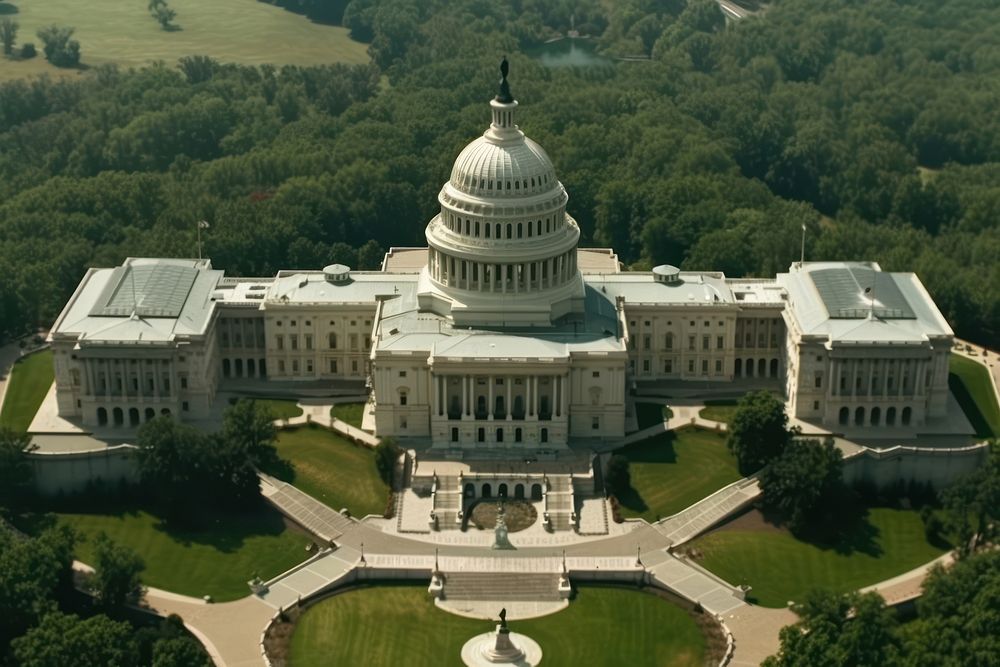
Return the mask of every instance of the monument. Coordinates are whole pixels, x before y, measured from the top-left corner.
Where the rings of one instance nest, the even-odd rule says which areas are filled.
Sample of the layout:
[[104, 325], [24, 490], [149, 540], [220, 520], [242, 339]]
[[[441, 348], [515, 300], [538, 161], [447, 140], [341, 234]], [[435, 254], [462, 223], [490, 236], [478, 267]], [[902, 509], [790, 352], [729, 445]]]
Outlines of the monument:
[[497, 511], [495, 529], [495, 539], [491, 549], [498, 550], [511, 550], [516, 549], [509, 540], [505, 517], [505, 512], [503, 503], [501, 500], [497, 505]]
[[541, 662], [542, 652], [538, 643], [524, 635], [511, 632], [507, 624], [506, 615], [506, 608], [502, 608], [499, 615], [500, 622], [493, 632], [485, 633], [471, 639], [464, 645], [461, 653], [463, 662], [470, 667], [484, 667], [494, 665], [516, 665], [520, 667], [534, 667]]

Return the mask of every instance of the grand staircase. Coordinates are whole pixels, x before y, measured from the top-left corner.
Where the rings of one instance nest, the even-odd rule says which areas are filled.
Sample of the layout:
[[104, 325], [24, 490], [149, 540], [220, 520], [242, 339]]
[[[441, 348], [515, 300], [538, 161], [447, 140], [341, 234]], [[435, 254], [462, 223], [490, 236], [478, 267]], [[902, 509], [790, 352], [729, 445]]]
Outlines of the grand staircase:
[[437, 530], [456, 530], [461, 528], [462, 492], [458, 476], [438, 476], [432, 495], [432, 510], [437, 521]]
[[455, 572], [444, 574], [443, 599], [448, 600], [499, 601], [503, 602], [514, 601], [559, 601], [560, 597], [558, 589], [559, 575], [554, 573], [496, 573]]
[[551, 475], [547, 477], [548, 487], [545, 498], [545, 511], [548, 516], [550, 529], [554, 531], [567, 531], [575, 529], [575, 505], [573, 484], [571, 475]]

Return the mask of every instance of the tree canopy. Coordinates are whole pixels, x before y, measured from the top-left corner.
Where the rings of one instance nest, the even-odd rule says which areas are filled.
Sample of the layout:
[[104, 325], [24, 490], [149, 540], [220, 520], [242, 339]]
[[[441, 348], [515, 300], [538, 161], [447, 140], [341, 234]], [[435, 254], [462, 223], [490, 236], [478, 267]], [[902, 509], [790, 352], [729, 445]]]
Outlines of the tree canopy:
[[[238, 67], [196, 57], [129, 71], [99, 66], [78, 80], [37, 79], [0, 84], [0, 264], [0, 326], [10, 335], [53, 320], [88, 266], [115, 264], [127, 256], [191, 256], [198, 219], [212, 223], [204, 245], [214, 264], [235, 275], [268, 275], [280, 268], [317, 268], [336, 258], [369, 269], [390, 245], [417, 245], [457, 151], [484, 128], [500, 55], [510, 54], [513, 91], [523, 104], [518, 123], [551, 154], [586, 245], [614, 245], [625, 264], [641, 267], [670, 262], [686, 269], [724, 269], [733, 277], [772, 276], [798, 258], [799, 230], [805, 224], [807, 259], [872, 259], [888, 270], [916, 271], [959, 335], [986, 343], [1000, 338], [1000, 292], [981, 287], [1000, 283], [1000, 230], [994, 214], [1000, 201], [1000, 75], [1000, 6], [976, 0], [777, 1], [761, 15], [722, 28], [721, 14], [710, 0], [548, 1], [274, 0], [320, 20], [341, 21], [356, 37], [370, 41], [371, 65], [311, 67]], [[649, 59], [611, 62], [605, 67], [548, 69], [521, 52], [571, 28], [595, 37], [604, 53]], [[73, 43], [65, 30], [56, 29], [57, 42]]]
[[787, 418], [782, 400], [769, 392], [764, 390], [746, 393], [738, 403], [736, 412], [730, 422], [727, 439], [727, 446], [736, 458], [740, 472], [745, 475], [753, 474], [782, 454], [790, 441], [791, 435], [787, 428]]

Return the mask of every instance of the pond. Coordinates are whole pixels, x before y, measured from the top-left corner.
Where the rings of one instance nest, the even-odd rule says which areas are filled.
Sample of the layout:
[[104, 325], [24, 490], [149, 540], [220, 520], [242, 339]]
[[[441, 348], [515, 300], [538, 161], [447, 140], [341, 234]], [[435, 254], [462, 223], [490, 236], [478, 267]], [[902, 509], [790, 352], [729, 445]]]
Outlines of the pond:
[[611, 60], [597, 53], [597, 44], [595, 40], [565, 38], [528, 49], [527, 53], [547, 67], [553, 68], [568, 67], [582, 67], [605, 66], [611, 64]]

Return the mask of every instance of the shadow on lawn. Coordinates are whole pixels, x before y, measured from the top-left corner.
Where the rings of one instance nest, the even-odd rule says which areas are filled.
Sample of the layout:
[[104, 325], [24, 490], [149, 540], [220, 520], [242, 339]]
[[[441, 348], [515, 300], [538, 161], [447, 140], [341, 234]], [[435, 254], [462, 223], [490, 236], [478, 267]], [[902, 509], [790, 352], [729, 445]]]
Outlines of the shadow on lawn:
[[[674, 445], [677, 436], [672, 432], [667, 432], [653, 438], [625, 447], [621, 453], [629, 460], [630, 464], [636, 463], [649, 464], [677, 464], [677, 455]], [[649, 509], [648, 505], [636, 489], [631, 486], [626, 490], [616, 495], [620, 504], [631, 511], [642, 513]]]
[[10, 3], [4, 2], [0, 2], [0, 16], [17, 14], [19, 11], [18, 7]]
[[242, 548], [248, 538], [279, 535], [286, 530], [285, 517], [262, 501], [259, 507], [243, 512], [226, 512], [215, 510], [210, 510], [182, 522], [170, 521], [160, 518], [154, 526], [155, 530], [165, 533], [170, 539], [184, 546], [195, 544], [207, 546], [224, 553], [236, 552]]
[[[878, 542], [880, 535], [880, 529], [870, 522], [868, 507], [856, 502], [849, 502], [833, 509], [824, 516], [811, 522], [804, 528], [793, 533], [797, 539], [823, 550], [831, 550], [841, 555], [863, 554], [873, 557], [880, 557], [883, 553], [883, 548]], [[772, 512], [766, 512], [762, 514], [766, 522], [781, 528], [788, 528], [784, 517]]]

